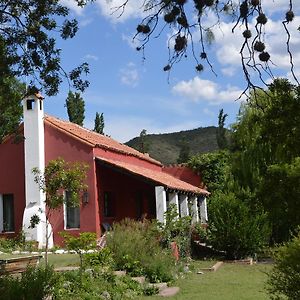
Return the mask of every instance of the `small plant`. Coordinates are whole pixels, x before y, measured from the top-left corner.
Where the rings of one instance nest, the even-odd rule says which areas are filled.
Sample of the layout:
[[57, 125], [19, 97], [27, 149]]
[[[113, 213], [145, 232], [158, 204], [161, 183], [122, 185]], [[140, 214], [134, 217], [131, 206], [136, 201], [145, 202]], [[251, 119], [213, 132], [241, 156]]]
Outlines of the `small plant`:
[[72, 235], [66, 232], [60, 232], [61, 236], [64, 238], [64, 242], [68, 250], [72, 250], [76, 252], [79, 255], [80, 259], [80, 270], [82, 273], [83, 267], [83, 256], [84, 252], [90, 249], [94, 249], [96, 246], [96, 235], [95, 233], [87, 232], [83, 232], [81, 233], [77, 236]]
[[111, 251], [108, 247], [105, 247], [94, 253], [88, 253], [84, 254], [83, 258], [84, 260], [84, 265], [90, 267], [102, 267], [113, 268], [114, 264], [113, 255]]

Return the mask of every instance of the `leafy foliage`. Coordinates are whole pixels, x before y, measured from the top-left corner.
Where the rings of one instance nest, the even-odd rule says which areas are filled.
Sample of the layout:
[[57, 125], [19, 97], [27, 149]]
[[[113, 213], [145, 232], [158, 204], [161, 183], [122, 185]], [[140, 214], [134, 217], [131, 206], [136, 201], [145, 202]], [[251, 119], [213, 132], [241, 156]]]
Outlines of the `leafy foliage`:
[[217, 151], [215, 152], [200, 154], [192, 157], [188, 163], [188, 166], [201, 174], [204, 183], [207, 187], [210, 192], [217, 190], [223, 190], [227, 187], [227, 183], [231, 176], [230, 157], [230, 153], [227, 151]]
[[268, 291], [270, 295], [271, 299], [288, 299], [292, 300], [300, 298], [300, 288], [299, 290], [300, 282], [300, 233], [291, 240], [291, 241], [280, 247], [279, 247], [275, 253], [275, 261], [273, 270], [270, 272], [268, 280]]
[[117, 268], [124, 269], [134, 276], [142, 275], [146, 275], [151, 282], [169, 281], [173, 279], [175, 268], [174, 260], [169, 250], [164, 250], [160, 247], [156, 225], [153, 225], [148, 222], [138, 222], [129, 219], [125, 219], [119, 223], [114, 224], [113, 231], [107, 235], [107, 245], [113, 254], [113, 257]]
[[[46, 198], [45, 202], [47, 207], [46, 214], [46, 228], [45, 233], [46, 247], [45, 263], [47, 266], [48, 260], [48, 244], [51, 233], [49, 230], [49, 220], [53, 210], [57, 209], [65, 203], [66, 199], [63, 191], [68, 191], [70, 195], [69, 202], [70, 206], [76, 206], [80, 205], [80, 192], [87, 189], [87, 186], [84, 182], [86, 178], [86, 173], [88, 166], [82, 163], [74, 163], [66, 162], [61, 158], [50, 161], [43, 172], [36, 167], [32, 171], [35, 177], [35, 182], [39, 185], [39, 189], [46, 194]], [[30, 222], [32, 229], [41, 222], [39, 216], [35, 214], [31, 218]]]
[[264, 181], [259, 194], [263, 201], [265, 208], [269, 212], [270, 218], [273, 222], [272, 234], [274, 241], [287, 241], [294, 234], [295, 234], [300, 223], [300, 209], [299, 205], [300, 195], [300, 157], [298, 157], [290, 163], [275, 164], [268, 167]]
[[94, 126], [94, 130], [92, 130], [100, 134], [104, 135], [104, 125], [105, 127], [104, 121], [104, 117], [102, 112], [100, 116], [98, 112], [96, 112], [96, 115], [94, 123], [95, 123]]
[[[244, 93], [249, 89], [256, 88], [257, 81], [261, 81], [265, 85], [265, 77], [271, 77], [270, 67], [269, 63], [271, 56], [268, 51], [265, 32], [267, 30], [268, 16], [267, 4], [262, 1], [256, 0], [248, 0], [238, 1], [226, 0], [222, 1], [214, 0], [196, 0], [192, 1], [182, 0], [145, 0], [140, 8], [145, 16], [137, 27], [137, 32], [134, 38], [139, 40], [140, 43], [136, 50], [144, 52], [146, 45], [151, 41], [151, 37], [156, 37], [162, 35], [163, 30], [169, 30], [168, 48], [169, 58], [163, 71], [170, 71], [174, 65], [182, 59], [191, 56], [195, 63], [195, 67], [196, 71], [201, 72], [207, 67], [214, 73], [213, 66], [210, 61], [210, 57], [209, 46], [214, 39], [214, 31], [220, 28], [222, 31], [223, 21], [226, 25], [230, 17], [234, 25], [232, 25], [232, 34], [238, 26], [243, 29], [242, 35], [244, 39], [241, 43], [239, 52], [243, 71], [247, 82], [247, 86]], [[291, 0], [286, 3], [285, 8], [281, 10], [282, 25], [286, 33], [287, 52], [290, 58], [291, 73], [295, 81], [299, 84], [294, 71], [293, 55], [290, 49], [290, 40], [291, 34], [289, 30], [289, 24], [294, 21], [293, 4], [296, 0]], [[131, 0], [123, 0], [120, 5], [116, 10], [122, 14]], [[210, 23], [212, 17], [215, 21], [213, 25]]]
[[64, 238], [64, 242], [68, 250], [73, 250], [79, 255], [80, 259], [80, 269], [82, 273], [83, 267], [83, 253], [88, 250], [90, 249], [94, 249], [96, 246], [96, 234], [91, 232], [83, 232], [78, 234], [80, 235], [76, 236], [69, 234], [71, 233], [65, 232], [61, 232], [61, 236]]
[[[294, 86], [284, 79], [275, 79], [266, 92], [254, 93], [248, 103], [242, 107], [238, 121], [233, 127], [233, 148], [235, 152], [233, 155], [233, 170], [234, 176], [240, 185], [248, 187], [257, 194], [257, 202], [262, 205], [267, 212], [273, 228], [272, 233], [273, 242], [280, 242], [288, 239], [290, 235], [289, 231], [295, 229], [300, 224], [297, 215], [298, 209], [296, 204], [299, 200], [299, 192], [296, 187], [299, 186], [298, 165], [297, 157], [300, 157], [300, 129], [299, 125], [300, 119], [300, 94], [299, 86]], [[286, 195], [287, 187], [291, 193]]]
[[[47, 0], [41, 1], [37, 0], [25, 1], [18, 0], [14, 1], [7, 1], [1, 0], [0, 5], [1, 32], [0, 49], [3, 59], [1, 59], [3, 76], [26, 76], [30, 78], [30, 85], [34, 90], [42, 88], [47, 95], [56, 95], [64, 76], [71, 81], [75, 88], [82, 91], [88, 86], [88, 82], [80, 78], [82, 73], [88, 74], [89, 70], [87, 63], [84, 63], [68, 73], [64, 71], [61, 65], [61, 49], [56, 47], [56, 41], [59, 37], [64, 40], [74, 37], [78, 29], [78, 23], [75, 19], [71, 20], [67, 19], [69, 13], [69, 9], [56, 0]], [[83, 6], [89, 1], [75, 0], [79, 6]]]
[[143, 153], [147, 153], [149, 149], [149, 142], [147, 136], [147, 131], [144, 129], [143, 129], [140, 134], [139, 139], [138, 151], [142, 152]]
[[38, 300], [45, 299], [49, 296], [51, 296], [58, 281], [58, 275], [54, 271], [53, 267], [49, 266], [44, 267], [46, 268], [39, 267], [39, 268], [28, 267], [25, 272], [23, 272], [21, 277], [5, 276], [0, 276], [0, 289], [1, 299], [12, 300], [20, 300], [27, 299]]
[[180, 149], [179, 156], [177, 160], [177, 162], [178, 164], [185, 163], [189, 160], [190, 156], [190, 148], [186, 140], [184, 140], [186, 139], [182, 140]]
[[59, 207], [64, 203], [65, 199], [63, 192], [63, 190], [67, 190], [71, 196], [70, 200], [73, 205], [79, 205], [79, 196], [80, 192], [87, 189], [87, 187], [84, 181], [86, 177], [87, 165], [77, 162], [72, 163], [68, 162], [61, 158], [58, 159], [50, 161], [46, 167], [43, 174], [40, 169], [34, 168], [33, 173], [35, 176], [35, 181], [39, 186], [42, 191], [46, 193], [46, 204], [49, 209], [55, 209]]
[[269, 230], [266, 214], [260, 211], [253, 211], [243, 202], [237, 199], [235, 193], [227, 193], [217, 192], [210, 200], [210, 209], [209, 240], [215, 249], [225, 251], [227, 258], [234, 259], [244, 258], [249, 255], [253, 255], [268, 242]]
[[83, 124], [85, 116], [85, 103], [83, 99], [80, 94], [76, 92], [74, 93], [70, 91], [66, 100], [66, 102], [65, 106], [67, 107], [67, 111], [70, 122], [76, 123], [77, 124], [81, 126], [83, 126]]
[[228, 115], [229, 114], [224, 114], [224, 113], [222, 108], [219, 112], [218, 119], [217, 137], [217, 141], [219, 149], [226, 149], [228, 145], [228, 144], [226, 136], [225, 122]]
[[23, 111], [22, 104], [22, 98], [25, 93], [25, 85], [13, 77], [4, 77], [0, 76], [0, 112], [1, 110], [0, 119], [0, 143], [6, 135], [13, 133], [17, 133], [17, 130], [22, 118]]
[[191, 223], [192, 219], [190, 216], [180, 217], [179, 219], [178, 213], [174, 204], [170, 204], [165, 214], [165, 224], [159, 223], [159, 228], [160, 242], [164, 248], [170, 248], [171, 242], [176, 242], [179, 249], [180, 257], [184, 259], [185, 258], [189, 258], [191, 254], [191, 239], [192, 227]]

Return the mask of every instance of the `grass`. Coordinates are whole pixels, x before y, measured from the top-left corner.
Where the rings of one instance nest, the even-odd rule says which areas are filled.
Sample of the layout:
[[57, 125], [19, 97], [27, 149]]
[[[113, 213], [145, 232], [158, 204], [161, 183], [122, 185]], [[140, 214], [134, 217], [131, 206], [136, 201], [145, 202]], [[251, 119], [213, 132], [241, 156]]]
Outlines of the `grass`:
[[[260, 300], [269, 299], [269, 298], [264, 289], [265, 283], [267, 277], [266, 273], [271, 269], [271, 265], [266, 265], [260, 264], [249, 266], [251, 265], [224, 264], [215, 272], [204, 272], [203, 276], [196, 272], [201, 268], [205, 268], [214, 264], [214, 262], [203, 262], [197, 261], [193, 263], [194, 270], [183, 278], [179, 279], [171, 285], [180, 287], [180, 292], [175, 296], [171, 298], [175, 300], [187, 299], [191, 300], [195, 299], [216, 300], [237, 300], [252, 300], [250, 299]], [[150, 297], [140, 297], [140, 299], [157, 299], [157, 295]]]
[[[196, 300], [200, 299], [211, 300], [253, 300], [251, 299], [260, 300], [269, 299], [269, 298], [264, 289], [267, 277], [266, 273], [270, 271], [272, 265], [262, 264], [252, 265], [224, 264], [215, 272], [204, 272], [203, 276], [197, 273], [200, 269], [210, 267], [214, 265], [215, 261], [194, 261], [191, 266], [192, 271], [183, 277], [172, 283], [172, 286], [180, 286], [180, 292], [171, 299], [178, 300]], [[49, 260], [50, 264], [54, 264], [55, 267], [72, 266], [79, 266], [79, 257], [75, 254], [49, 254]], [[0, 255], [0, 259], [4, 259], [10, 257], [16, 257], [21, 255], [12, 255], [5, 254]], [[140, 300], [145, 300], [158, 299], [158, 296], [146, 297], [139, 297]]]
[[[49, 253], [48, 258], [49, 263], [54, 265], [54, 267], [58, 267], [75, 266], [79, 266], [80, 262], [79, 260], [79, 256], [76, 254], [50, 254]], [[1, 254], [0, 256], [0, 260], [3, 259], [11, 258], [16, 257], [20, 257], [29, 255], [31, 254], [10, 255], [12, 254]], [[44, 259], [41, 259], [40, 263], [42, 264], [44, 263]]]

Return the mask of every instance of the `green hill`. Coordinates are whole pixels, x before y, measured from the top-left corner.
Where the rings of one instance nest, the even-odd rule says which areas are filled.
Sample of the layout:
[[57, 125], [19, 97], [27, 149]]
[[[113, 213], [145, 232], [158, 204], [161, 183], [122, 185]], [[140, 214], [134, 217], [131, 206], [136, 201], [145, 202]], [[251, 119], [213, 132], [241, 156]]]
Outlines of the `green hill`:
[[[194, 155], [200, 153], [204, 153], [213, 151], [218, 149], [216, 137], [216, 133], [217, 127], [212, 126], [210, 127], [200, 128], [189, 130], [171, 133], [163, 134], [154, 134], [146, 135], [145, 140], [148, 145], [148, 152], [151, 157], [160, 161], [165, 165], [177, 163], [180, 151], [184, 143], [188, 145], [190, 149], [190, 155]], [[140, 141], [140, 137], [136, 137], [124, 144], [136, 149], [139, 150]]]

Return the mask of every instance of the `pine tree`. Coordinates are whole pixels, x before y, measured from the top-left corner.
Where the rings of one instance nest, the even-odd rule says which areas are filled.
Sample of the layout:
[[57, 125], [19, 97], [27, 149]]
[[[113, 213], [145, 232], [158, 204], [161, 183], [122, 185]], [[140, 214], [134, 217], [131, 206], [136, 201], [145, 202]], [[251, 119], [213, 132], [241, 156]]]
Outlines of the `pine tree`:
[[147, 153], [149, 149], [149, 142], [148, 142], [146, 137], [147, 135], [147, 131], [144, 129], [143, 129], [140, 134], [139, 139], [138, 151], [142, 152], [143, 153]]
[[219, 149], [226, 149], [228, 145], [226, 137], [226, 128], [224, 128], [225, 124], [225, 121], [228, 115], [229, 114], [224, 114], [224, 112], [222, 108], [219, 112], [218, 118], [218, 122], [217, 137], [217, 141]]
[[102, 112], [100, 116], [98, 112], [96, 112], [96, 115], [94, 123], [95, 124], [94, 126], [94, 130], [92, 130], [100, 134], [104, 135], [104, 125], [105, 127], [104, 121], [104, 117]]
[[66, 100], [66, 101], [65, 107], [67, 107], [67, 114], [68, 112], [69, 121], [77, 124], [81, 126], [83, 126], [83, 122], [85, 117], [85, 103], [83, 99], [80, 94], [81, 93], [76, 92], [74, 93], [70, 91]]

